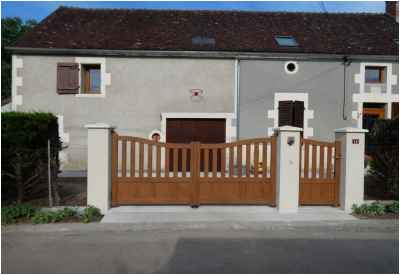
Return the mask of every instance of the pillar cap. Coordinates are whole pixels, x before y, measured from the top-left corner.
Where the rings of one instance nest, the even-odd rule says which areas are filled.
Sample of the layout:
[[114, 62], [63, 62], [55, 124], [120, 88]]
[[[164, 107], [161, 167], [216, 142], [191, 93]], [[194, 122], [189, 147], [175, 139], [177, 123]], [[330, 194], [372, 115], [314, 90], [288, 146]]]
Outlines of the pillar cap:
[[274, 131], [279, 132], [301, 132], [304, 130], [301, 128], [290, 126], [282, 126], [274, 129], [276, 130]]
[[358, 128], [349, 127], [346, 127], [344, 128], [340, 128], [335, 130], [335, 133], [367, 133], [370, 132], [366, 129]]
[[89, 124], [85, 125], [85, 128], [90, 129], [113, 129], [116, 127], [105, 123], [92, 123], [94, 124]]

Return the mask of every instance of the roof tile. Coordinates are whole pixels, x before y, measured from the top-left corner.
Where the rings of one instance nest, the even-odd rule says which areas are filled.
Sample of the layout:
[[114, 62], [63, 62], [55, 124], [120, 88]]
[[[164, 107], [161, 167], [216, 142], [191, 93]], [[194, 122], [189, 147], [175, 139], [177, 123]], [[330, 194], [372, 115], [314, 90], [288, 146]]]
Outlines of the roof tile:
[[[43, 48], [83, 49], [132, 50], [169, 50], [210, 51], [275, 52], [289, 52], [312, 53], [344, 54], [398, 55], [398, 46], [393, 40], [398, 37], [398, 23], [391, 17], [385, 14], [325, 13], [252, 12], [234, 11], [199, 11], [153, 10], [97, 9], [86, 9], [61, 7], [51, 14], [30, 32], [23, 36], [17, 43], [16, 47]], [[294, 48], [280, 47], [273, 38], [277, 35], [294, 36], [300, 46]], [[214, 43], [192, 43], [195, 37], [201, 37], [213, 39]]]

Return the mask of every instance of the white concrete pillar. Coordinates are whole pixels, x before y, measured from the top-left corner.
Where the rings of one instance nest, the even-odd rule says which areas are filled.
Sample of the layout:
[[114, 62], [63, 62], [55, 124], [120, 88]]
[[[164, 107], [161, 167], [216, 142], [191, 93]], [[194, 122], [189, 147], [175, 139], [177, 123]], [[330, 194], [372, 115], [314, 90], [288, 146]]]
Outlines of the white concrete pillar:
[[351, 213], [352, 204], [361, 204], [364, 200], [364, 162], [365, 140], [365, 134], [368, 130], [357, 128], [352, 128], [348, 127], [335, 130], [335, 137], [337, 141], [340, 141], [341, 145], [341, 153], [340, 151], [341, 158], [340, 181], [340, 207], [347, 213]]
[[87, 204], [99, 208], [103, 214], [110, 208], [111, 196], [111, 131], [114, 127], [101, 123], [97, 123], [84, 126], [88, 129], [88, 137], [87, 150], [88, 154], [87, 175]]
[[299, 199], [299, 183], [300, 161], [300, 134], [303, 130], [300, 128], [288, 126], [284, 126], [276, 129], [277, 135], [277, 150], [276, 181], [276, 200], [278, 211], [281, 213], [294, 213], [298, 211]]

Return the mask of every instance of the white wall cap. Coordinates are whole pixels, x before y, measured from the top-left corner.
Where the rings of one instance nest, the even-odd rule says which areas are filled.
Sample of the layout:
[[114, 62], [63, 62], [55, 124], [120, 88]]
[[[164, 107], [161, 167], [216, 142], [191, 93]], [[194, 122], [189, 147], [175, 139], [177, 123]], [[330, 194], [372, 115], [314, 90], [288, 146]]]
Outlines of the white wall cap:
[[303, 130], [303, 128], [301, 128], [290, 126], [282, 126], [274, 129], [276, 130], [274, 131], [281, 132], [302, 132]]
[[336, 133], [365, 133], [370, 132], [366, 129], [358, 128], [349, 127], [345, 127], [345, 128], [336, 129], [335, 132]]
[[108, 124], [102, 123], [92, 123], [94, 124], [89, 124], [85, 125], [85, 128], [92, 129], [114, 129], [115, 127], [116, 126], [112, 126]]

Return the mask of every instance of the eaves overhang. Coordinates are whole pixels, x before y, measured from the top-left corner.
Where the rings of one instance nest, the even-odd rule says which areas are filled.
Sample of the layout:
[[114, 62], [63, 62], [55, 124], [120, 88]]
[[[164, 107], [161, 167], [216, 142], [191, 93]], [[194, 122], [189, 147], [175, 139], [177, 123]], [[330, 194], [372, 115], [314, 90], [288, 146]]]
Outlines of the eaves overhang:
[[13, 54], [32, 55], [51, 55], [90, 56], [123, 57], [158, 57], [189, 58], [202, 58], [225, 59], [240, 59], [244, 60], [249, 59], [279, 59], [302, 60], [341, 60], [345, 57], [352, 60], [397, 61], [398, 63], [399, 55], [364, 55], [342, 54], [305, 53], [269, 52], [245, 52], [223, 51], [174, 51], [166, 50], [162, 51], [158, 50], [116, 50], [94, 49], [73, 49], [51, 48], [37, 48], [15, 47], [6, 47], [5, 50], [10, 50]]

